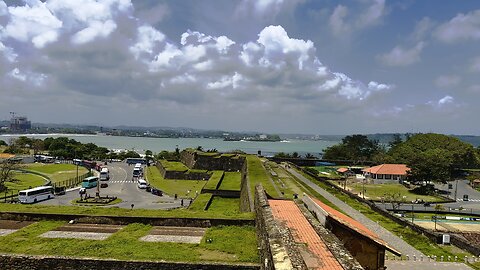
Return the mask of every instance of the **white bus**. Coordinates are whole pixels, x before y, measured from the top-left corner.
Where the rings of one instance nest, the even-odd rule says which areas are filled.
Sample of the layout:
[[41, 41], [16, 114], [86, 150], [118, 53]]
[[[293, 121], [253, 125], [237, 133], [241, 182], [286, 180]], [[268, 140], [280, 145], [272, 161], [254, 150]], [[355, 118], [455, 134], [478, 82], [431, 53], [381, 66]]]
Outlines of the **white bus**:
[[42, 187], [38, 187], [26, 190], [23, 190], [19, 192], [19, 201], [22, 203], [34, 203], [52, 198], [54, 197], [53, 191], [53, 187], [49, 186], [40, 186]]
[[99, 177], [101, 181], [106, 181], [110, 179], [109, 173], [109, 169], [105, 167], [103, 167], [100, 172], [100, 177]]

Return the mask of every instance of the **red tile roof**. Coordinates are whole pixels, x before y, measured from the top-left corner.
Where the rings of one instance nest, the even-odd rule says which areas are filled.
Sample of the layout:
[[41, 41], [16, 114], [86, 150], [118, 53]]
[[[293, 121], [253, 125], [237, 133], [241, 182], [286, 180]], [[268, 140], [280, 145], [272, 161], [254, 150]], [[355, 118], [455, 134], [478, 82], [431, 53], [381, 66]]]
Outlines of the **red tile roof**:
[[311, 198], [317, 205], [327, 212], [330, 217], [336, 220], [346, 226], [362, 235], [366, 236], [379, 244], [383, 246], [392, 252], [397, 254], [401, 254], [399, 252], [392, 248], [375, 233], [362, 224], [356, 220], [340, 212], [325, 204], [319, 200], [315, 198]]
[[404, 164], [382, 164], [380, 165], [364, 169], [362, 170], [365, 172], [375, 174], [379, 174], [402, 175], [406, 175], [407, 173], [410, 169]]
[[298, 242], [305, 243], [312, 254], [312, 255], [317, 257], [316, 264], [314, 267], [308, 269], [331, 270], [342, 270], [342, 267], [323, 241], [310, 224], [296, 204], [292, 201], [282, 200], [268, 200], [273, 213], [274, 218], [285, 222], [287, 226], [291, 231], [294, 239]]
[[347, 168], [340, 168], [336, 170], [338, 171], [336, 172], [342, 173], [344, 173], [350, 170]]
[[16, 155], [5, 153], [0, 153], [0, 158], [5, 159], [11, 158], [15, 156]]

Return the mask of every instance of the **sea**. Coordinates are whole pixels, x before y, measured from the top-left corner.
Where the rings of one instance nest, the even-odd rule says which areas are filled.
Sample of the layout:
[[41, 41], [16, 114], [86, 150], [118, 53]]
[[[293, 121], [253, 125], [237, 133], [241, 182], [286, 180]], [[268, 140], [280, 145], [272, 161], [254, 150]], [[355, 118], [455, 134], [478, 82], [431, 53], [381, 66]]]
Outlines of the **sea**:
[[174, 151], [177, 146], [180, 149], [201, 147], [205, 150], [214, 149], [221, 152], [227, 152], [235, 150], [240, 150], [246, 153], [253, 154], [257, 154], [259, 150], [263, 156], [272, 156], [278, 152], [291, 153], [296, 152], [302, 155], [309, 153], [315, 156], [320, 157], [324, 149], [335, 144], [339, 143], [339, 141], [309, 140], [299, 140], [291, 139], [278, 142], [240, 141], [226, 141], [216, 138], [161, 138], [139, 137], [114, 136], [102, 135], [67, 134], [2, 134], [0, 138], [8, 143], [9, 140], [23, 136], [34, 138], [44, 139], [48, 137], [66, 137], [77, 140], [82, 143], [93, 143], [99, 146], [105, 147], [111, 150], [132, 150], [142, 154], [148, 149], [155, 153], [159, 153], [163, 150]]

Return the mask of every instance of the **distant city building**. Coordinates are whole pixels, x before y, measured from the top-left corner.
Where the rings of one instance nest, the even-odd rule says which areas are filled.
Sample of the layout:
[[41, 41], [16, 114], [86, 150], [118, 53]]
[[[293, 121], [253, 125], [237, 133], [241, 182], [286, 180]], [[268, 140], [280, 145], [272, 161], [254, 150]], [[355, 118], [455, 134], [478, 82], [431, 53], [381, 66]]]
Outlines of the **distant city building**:
[[13, 115], [10, 121], [10, 129], [13, 131], [26, 131], [30, 129], [31, 129], [31, 123], [32, 122], [28, 121], [27, 117], [23, 116], [17, 116]]
[[261, 139], [267, 139], [267, 135], [263, 134], [258, 137]]

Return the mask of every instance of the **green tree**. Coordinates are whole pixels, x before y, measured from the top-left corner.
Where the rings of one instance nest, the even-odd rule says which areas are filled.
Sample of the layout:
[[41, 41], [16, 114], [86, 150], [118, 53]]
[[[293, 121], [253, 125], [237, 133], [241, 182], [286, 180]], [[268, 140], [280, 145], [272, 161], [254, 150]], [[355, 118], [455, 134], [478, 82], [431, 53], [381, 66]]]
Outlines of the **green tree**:
[[1, 140], [0, 141], [0, 146], [7, 146], [8, 145], [5, 141]]
[[406, 163], [410, 168], [410, 176], [413, 181], [437, 181], [444, 182], [453, 178], [458, 170], [464, 168], [475, 168], [479, 166], [478, 155], [472, 145], [461, 141], [459, 139], [449, 136], [438, 134], [428, 133], [430, 134], [417, 134], [410, 137], [404, 142], [390, 149], [388, 153], [396, 163]]
[[369, 140], [367, 136], [363, 135], [356, 134], [356, 135], [347, 136], [343, 138], [341, 143], [330, 147], [324, 150], [323, 158], [333, 160], [345, 160], [362, 161], [371, 160], [373, 156], [383, 151], [379, 144], [377, 140]]
[[15, 171], [19, 170], [22, 166], [18, 163], [16, 162], [12, 162], [8, 160], [4, 160], [0, 162], [0, 192], [5, 191], [6, 189], [5, 183], [15, 181]]

